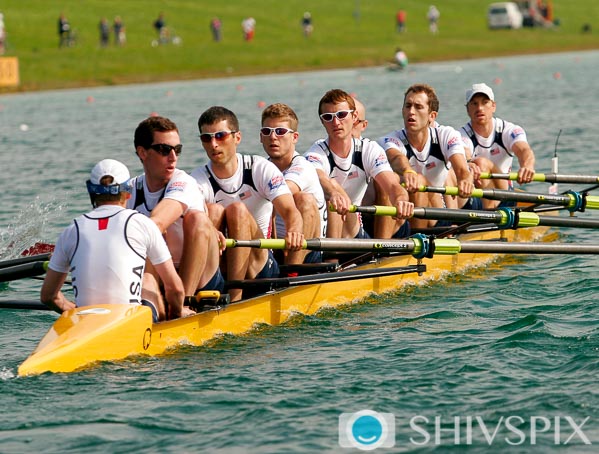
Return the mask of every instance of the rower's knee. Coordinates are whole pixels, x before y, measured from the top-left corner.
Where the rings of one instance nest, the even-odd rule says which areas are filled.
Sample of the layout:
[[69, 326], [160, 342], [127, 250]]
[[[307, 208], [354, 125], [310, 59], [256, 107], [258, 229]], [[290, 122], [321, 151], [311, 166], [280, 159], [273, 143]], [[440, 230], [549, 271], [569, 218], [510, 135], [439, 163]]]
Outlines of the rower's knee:
[[212, 230], [213, 226], [212, 222], [206, 213], [199, 211], [195, 210], [191, 210], [186, 213], [183, 218], [183, 230], [185, 236], [192, 235], [198, 235], [203, 237], [208, 235]]

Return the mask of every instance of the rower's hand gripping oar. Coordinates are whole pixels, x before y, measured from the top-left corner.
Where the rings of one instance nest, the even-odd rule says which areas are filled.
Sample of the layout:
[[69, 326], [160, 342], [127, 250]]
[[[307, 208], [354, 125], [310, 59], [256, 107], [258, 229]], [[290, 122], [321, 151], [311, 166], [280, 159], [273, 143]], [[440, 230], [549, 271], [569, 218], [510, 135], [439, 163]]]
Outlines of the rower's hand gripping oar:
[[[581, 184], [599, 184], [599, 176], [583, 175], [575, 175], [548, 173], [550, 174], [535, 173], [532, 180], [534, 182], [560, 183]], [[481, 179], [499, 179], [517, 181], [518, 177], [518, 173], [514, 172], [506, 173], [499, 173], [483, 172], [479, 175]]]
[[[494, 211], [455, 209], [431, 208], [414, 208], [413, 218], [444, 220], [459, 223], [495, 224], [502, 229], [510, 229], [541, 226], [587, 228], [599, 228], [599, 220], [573, 217], [547, 216], [540, 216], [535, 213], [505, 207]], [[395, 207], [387, 206], [359, 206], [351, 205], [348, 211], [384, 216], [394, 216], [396, 212]]]
[[[491, 189], [474, 189], [471, 195], [473, 197], [504, 201], [511, 201], [562, 206], [572, 212], [579, 211], [585, 211], [585, 209], [599, 209], [599, 197], [573, 191], [569, 191], [563, 195], [544, 194]], [[419, 192], [429, 192], [455, 196], [459, 195], [457, 187], [442, 187], [420, 186]]]

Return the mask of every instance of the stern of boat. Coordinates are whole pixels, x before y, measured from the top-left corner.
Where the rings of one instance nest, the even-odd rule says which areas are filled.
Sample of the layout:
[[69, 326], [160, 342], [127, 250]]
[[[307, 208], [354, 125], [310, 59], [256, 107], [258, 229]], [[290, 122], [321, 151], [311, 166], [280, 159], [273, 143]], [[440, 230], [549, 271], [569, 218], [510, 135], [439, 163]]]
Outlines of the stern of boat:
[[152, 328], [152, 315], [150, 309], [141, 305], [121, 304], [108, 304], [81, 307], [62, 313], [27, 360], [18, 367], [18, 376], [41, 374], [45, 372], [71, 372], [97, 361], [106, 361], [122, 359], [135, 354], [144, 354], [151, 342]]

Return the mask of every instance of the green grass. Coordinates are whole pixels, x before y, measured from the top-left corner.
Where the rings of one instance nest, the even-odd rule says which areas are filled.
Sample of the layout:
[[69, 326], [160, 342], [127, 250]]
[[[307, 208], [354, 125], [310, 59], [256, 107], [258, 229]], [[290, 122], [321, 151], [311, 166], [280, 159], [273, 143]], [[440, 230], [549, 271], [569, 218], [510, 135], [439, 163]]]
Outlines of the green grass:
[[[232, 0], [225, 2], [198, 0], [3, 0], [0, 7], [4, 15], [8, 38], [7, 55], [19, 57], [21, 91], [179, 79], [186, 79], [377, 65], [383, 64], [391, 58], [397, 45], [407, 52], [411, 63], [515, 54], [554, 52], [599, 48], [598, 34], [580, 34], [581, 25], [599, 17], [599, 2], [586, 0], [553, 0], [555, 15], [562, 24], [556, 29], [487, 30], [486, 10], [490, 0], [438, 0], [434, 2], [441, 12], [438, 36], [430, 35], [425, 17], [429, 3], [422, 0], [346, 0], [318, 1]], [[106, 16], [111, 24], [115, 15], [121, 15], [126, 27], [128, 44], [122, 48], [99, 48], [98, 24], [101, 17]], [[156, 34], [151, 24], [162, 10], [168, 25], [182, 38], [182, 46], [150, 46]], [[61, 11], [65, 13], [78, 36], [76, 47], [58, 49], [57, 20]], [[248, 14], [257, 20], [256, 37], [252, 43], [243, 43], [240, 22]], [[212, 42], [208, 23], [215, 14], [223, 21], [223, 42]], [[303, 38], [300, 21], [305, 10], [312, 12], [315, 31], [309, 39]], [[395, 32], [395, 12], [400, 6], [407, 11], [407, 32], [401, 35]], [[355, 13], [359, 6], [359, 21]]]

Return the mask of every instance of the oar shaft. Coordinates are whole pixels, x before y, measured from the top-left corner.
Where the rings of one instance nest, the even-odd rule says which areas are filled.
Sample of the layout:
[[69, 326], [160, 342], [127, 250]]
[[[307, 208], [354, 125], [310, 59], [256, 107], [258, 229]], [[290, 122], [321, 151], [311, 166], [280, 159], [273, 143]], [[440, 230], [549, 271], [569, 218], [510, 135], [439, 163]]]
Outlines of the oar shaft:
[[21, 257], [13, 259], [5, 260], [0, 262], [0, 269], [2, 269], [24, 264], [41, 261], [48, 261], [51, 255], [50, 253], [45, 253], [43, 254], [39, 254]]
[[0, 270], [0, 282], [5, 282], [25, 278], [37, 276], [45, 273], [49, 262], [47, 261], [40, 261], [32, 263], [14, 266], [13, 267], [5, 268]]
[[[539, 216], [536, 212], [516, 211], [505, 208], [497, 211], [432, 208], [424, 208], [420, 207], [414, 209], [413, 217], [424, 219], [446, 220], [458, 223], [472, 223], [495, 224], [501, 227], [510, 228], [544, 226], [586, 228], [599, 228], [599, 220], [573, 217], [547, 216]], [[377, 215], [395, 215], [397, 208], [388, 206], [358, 206], [352, 205], [349, 212], [371, 213]]]
[[[572, 193], [561, 195], [544, 194], [488, 189], [474, 189], [471, 195], [473, 197], [504, 201], [516, 201], [537, 204], [544, 204], [564, 206], [570, 209], [577, 210], [578, 200], [578, 196], [584, 199], [582, 208], [595, 209], [599, 209], [599, 197]], [[457, 187], [442, 187], [420, 186], [419, 192], [430, 192], [456, 196], [460, 194]]]
[[[418, 247], [417, 243], [411, 239], [391, 239], [387, 240], [327, 238], [315, 238], [304, 241], [303, 249], [325, 251], [368, 251], [385, 250], [389, 251], [411, 253]], [[285, 249], [286, 245], [284, 239], [265, 239], [243, 240], [227, 239], [226, 242], [227, 247], [247, 247], [265, 249]]]
[[[595, 184], [599, 183], [599, 176], [583, 175], [563, 175], [552, 173], [551, 174], [535, 173], [533, 177], [532, 181], [537, 182], [560, 183], [583, 184]], [[480, 176], [481, 179], [502, 179], [514, 181], [518, 180], [518, 175], [516, 172], [504, 173], [497, 173], [483, 172]]]
[[9, 309], [26, 309], [31, 310], [29, 309], [38, 310], [52, 310], [52, 309], [39, 301], [24, 301], [4, 300], [0, 300], [0, 308]]
[[553, 243], [513, 243], [497, 241], [466, 241], [461, 243], [460, 253], [483, 253], [514, 254], [518, 253], [531, 254], [571, 254], [594, 255], [599, 254], [599, 245], [593, 244], [575, 244]]
[[[407, 254], [411, 254], [417, 257], [422, 257], [436, 255], [454, 255], [460, 253], [488, 253], [495, 254], [516, 253], [539, 254], [599, 254], [599, 245], [589, 244], [549, 243], [536, 243], [532, 242], [524, 243], [497, 241], [461, 241], [455, 238], [429, 238], [417, 235], [411, 238], [403, 240], [397, 239], [381, 240], [359, 239], [315, 239], [307, 240], [310, 249], [317, 250], [366, 251]], [[555, 221], [563, 220], [558, 217]]]

